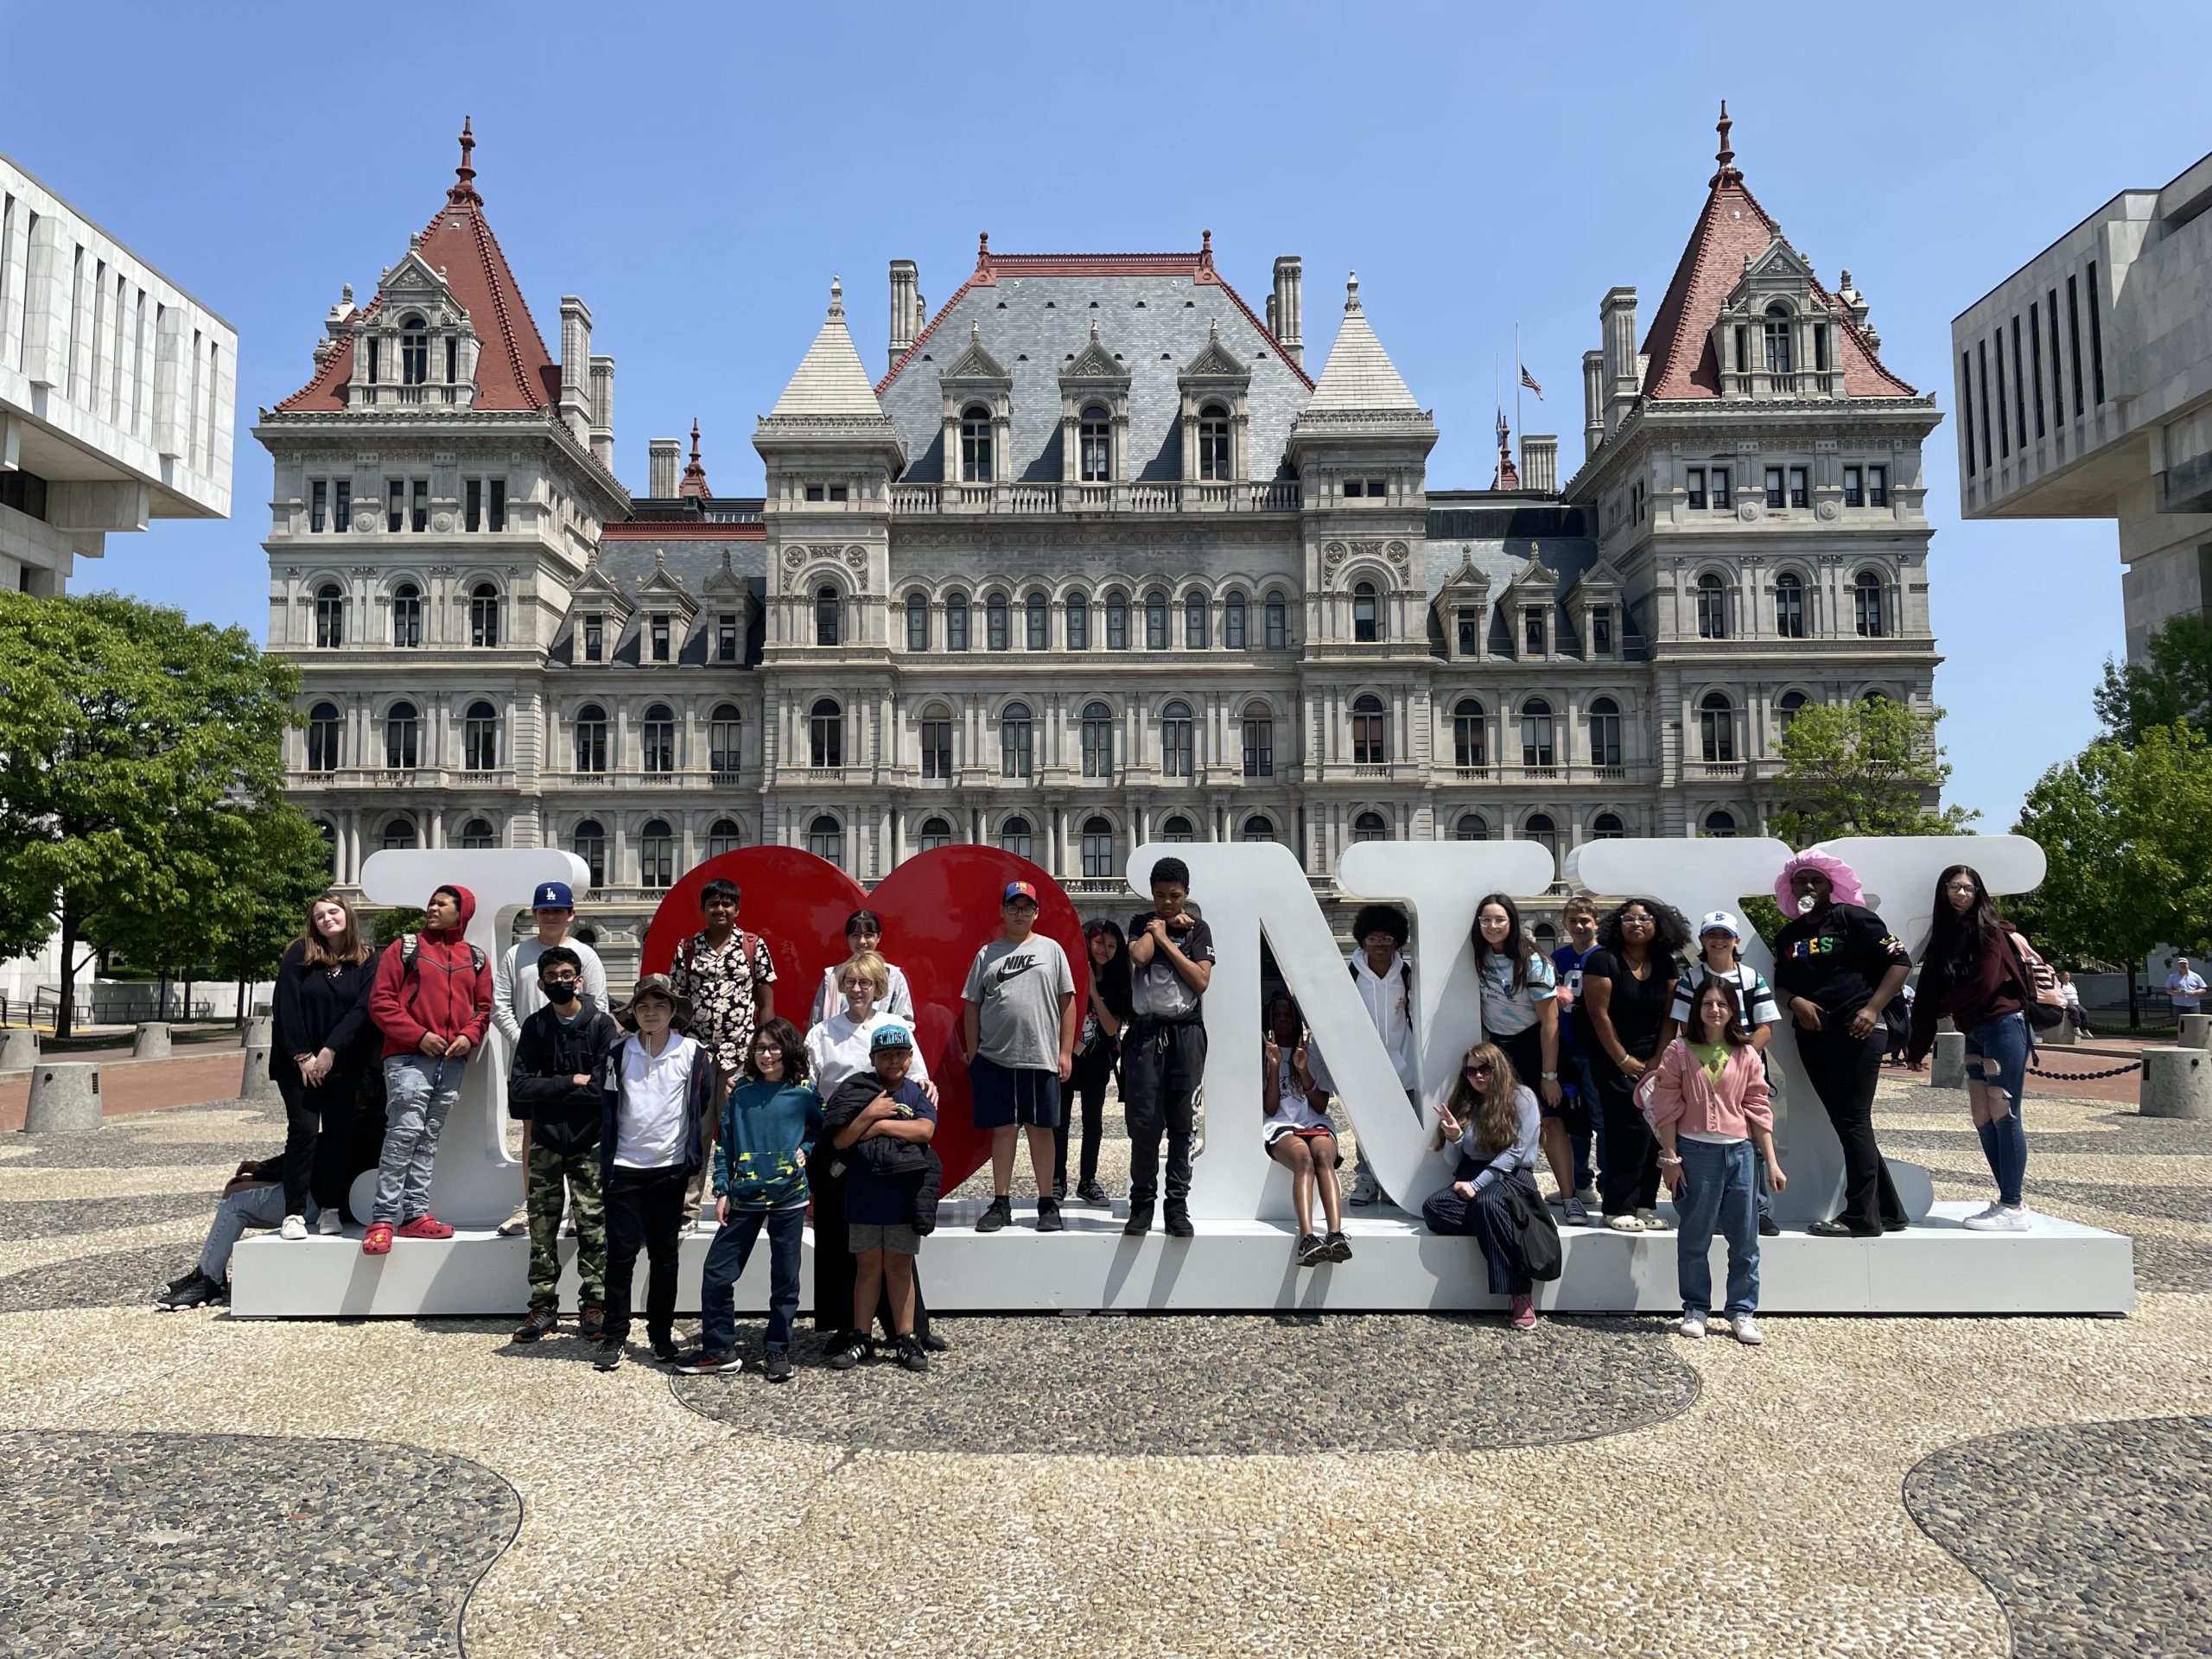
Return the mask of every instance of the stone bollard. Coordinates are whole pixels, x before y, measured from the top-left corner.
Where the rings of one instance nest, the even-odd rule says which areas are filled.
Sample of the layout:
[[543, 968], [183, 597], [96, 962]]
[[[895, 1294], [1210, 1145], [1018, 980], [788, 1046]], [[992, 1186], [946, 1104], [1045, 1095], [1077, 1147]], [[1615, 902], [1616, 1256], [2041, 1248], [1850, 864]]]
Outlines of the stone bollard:
[[31, 1028], [8, 1028], [0, 1032], [0, 1071], [26, 1071], [34, 1068], [39, 1061], [39, 1034]]
[[24, 1126], [25, 1132], [78, 1134], [99, 1131], [103, 1126], [98, 1065], [82, 1062], [45, 1064], [33, 1069]]
[[1932, 1086], [1942, 1088], [1961, 1088], [1965, 1087], [1964, 1057], [1965, 1035], [1955, 1031], [1939, 1031], [1936, 1035], [1929, 1080]]
[[135, 1059], [166, 1059], [171, 1055], [171, 1027], [167, 1022], [145, 1022], [137, 1026], [131, 1057]]
[[2212, 1054], [2202, 1050], [2168, 1046], [2145, 1046], [2141, 1052], [2143, 1066], [2139, 1084], [2139, 1111], [2142, 1116], [2170, 1118], [2212, 1119]]
[[250, 1020], [245, 1028], [243, 1044], [248, 1047], [258, 1046], [268, 1047], [273, 1044], [273, 1020], [270, 1015], [257, 1015]]
[[2077, 1031], [2069, 1019], [2056, 1026], [2034, 1033], [2035, 1041], [2039, 1047], [2070, 1047], [2075, 1046], [2079, 1039]]
[[2186, 1049], [2204, 1049], [2212, 1046], [2212, 1015], [2199, 1014], [2183, 1014], [2179, 1020], [2179, 1033], [2176, 1046]]
[[279, 1093], [270, 1072], [270, 1050], [265, 1043], [249, 1046], [245, 1050], [239, 1098], [246, 1103], [259, 1103], [278, 1098]]

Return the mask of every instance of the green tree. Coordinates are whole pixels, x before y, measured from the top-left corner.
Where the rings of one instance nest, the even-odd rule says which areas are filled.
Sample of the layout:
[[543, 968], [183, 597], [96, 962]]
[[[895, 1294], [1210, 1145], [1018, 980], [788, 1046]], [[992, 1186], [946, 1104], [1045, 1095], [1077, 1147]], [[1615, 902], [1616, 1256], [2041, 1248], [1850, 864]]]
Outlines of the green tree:
[[2093, 743], [2074, 760], [2050, 769], [2028, 793], [2016, 830], [2044, 848], [2049, 871], [2031, 906], [2039, 934], [2061, 953], [2128, 965], [2132, 1026], [2140, 1024], [2136, 975], [2148, 952], [2163, 942], [2196, 950], [2212, 938], [2212, 743], [2191, 725], [2146, 727], [2133, 748], [2109, 739]]
[[377, 912], [372, 921], [372, 938], [378, 948], [396, 942], [404, 933], [421, 931], [427, 924], [425, 913], [419, 908], [397, 907]]
[[102, 947], [166, 914], [179, 918], [221, 887], [232, 842], [226, 820], [271, 805], [280, 798], [282, 745], [299, 677], [289, 665], [261, 653], [244, 630], [191, 624], [183, 613], [110, 594], [45, 597], [0, 592], [0, 950], [25, 954], [58, 932], [64, 966], [55, 1033], [67, 1036], [73, 1023], [73, 976]]
[[2201, 729], [2212, 729], [2212, 615], [2196, 613], [2177, 615], [2150, 638], [2143, 661], [2122, 664], [2107, 658], [2101, 683], [2094, 695], [2095, 710], [2111, 738], [2133, 748], [2149, 728], [2185, 721]]
[[227, 862], [232, 879], [210, 897], [214, 915], [213, 937], [207, 960], [238, 987], [237, 1018], [242, 1026], [249, 1014], [246, 993], [251, 983], [273, 976], [289, 944], [300, 935], [313, 899], [330, 886], [329, 845], [315, 825], [290, 804], [281, 803], [234, 817], [238, 857]]
[[1775, 833], [1799, 849], [1840, 836], [1961, 835], [1978, 815], [1957, 805], [1931, 808], [1927, 801], [1939, 791], [1952, 771], [1935, 738], [1942, 709], [1921, 713], [1901, 702], [1879, 698], [1841, 704], [1806, 703], [1781, 737], [1780, 808], [1769, 818]]

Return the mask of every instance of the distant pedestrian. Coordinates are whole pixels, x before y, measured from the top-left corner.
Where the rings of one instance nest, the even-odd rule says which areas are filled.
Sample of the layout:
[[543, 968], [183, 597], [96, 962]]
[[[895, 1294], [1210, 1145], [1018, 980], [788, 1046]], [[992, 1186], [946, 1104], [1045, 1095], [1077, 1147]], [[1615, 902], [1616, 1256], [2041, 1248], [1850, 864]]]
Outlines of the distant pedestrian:
[[374, 976], [373, 951], [363, 935], [351, 899], [334, 890], [315, 899], [301, 938], [287, 948], [276, 975], [272, 1002], [271, 1053], [288, 1058], [271, 1068], [286, 1110], [287, 1133], [283, 1166], [281, 1236], [294, 1241], [308, 1237], [308, 1203], [312, 1188], [320, 1231], [335, 1235], [341, 1228], [346, 1194], [321, 1137], [327, 1130], [342, 1147], [344, 1120], [350, 1117], [359, 1075], [372, 1058], [375, 1033], [369, 1019], [368, 992]]
[[1482, 1043], [1468, 1050], [1448, 1099], [1439, 1107], [1432, 1146], [1452, 1163], [1455, 1176], [1449, 1185], [1431, 1195], [1422, 1207], [1423, 1222], [1433, 1235], [1475, 1236], [1485, 1259], [1489, 1289], [1510, 1298], [1509, 1325], [1527, 1331], [1538, 1323], [1532, 1300], [1533, 1287], [1510, 1201], [1509, 1185], [1519, 1187], [1524, 1198], [1541, 1206], [1535, 1179], [1541, 1120], [1535, 1092], [1518, 1083], [1504, 1054], [1495, 1044]]
[[2202, 998], [2207, 989], [2207, 981], [2191, 969], [2188, 958], [2176, 958], [2164, 985], [2176, 1017], [2199, 1013]]
[[[566, 882], [549, 881], [539, 884], [533, 893], [534, 936], [511, 945], [495, 959], [493, 1023], [505, 1039], [510, 1060], [516, 1052], [524, 1023], [546, 1002], [537, 967], [543, 952], [555, 947], [565, 947], [575, 956], [581, 967], [580, 995], [585, 1006], [604, 1013], [609, 1005], [604, 966], [591, 946], [569, 936], [575, 917], [573, 890]], [[503, 1236], [520, 1236], [529, 1231], [528, 1198], [498, 1229]], [[523, 1119], [522, 1157], [526, 1171], [534, 1132], [530, 1120]]]
[[1064, 1224], [1052, 1174], [1054, 1131], [1063, 1121], [1062, 1086], [1071, 1073], [1079, 1022], [1071, 966], [1058, 941], [1034, 931], [1039, 907], [1033, 883], [1015, 880], [1002, 889], [1001, 936], [979, 949], [963, 985], [963, 1045], [971, 1086], [975, 1125], [990, 1135], [994, 1196], [975, 1229], [981, 1233], [1000, 1230], [1012, 1220], [1011, 1183], [1018, 1141], [1026, 1136], [1039, 1192], [1036, 1230], [1059, 1231]]
[[2061, 994], [2065, 1004], [2067, 1017], [2073, 1029], [2080, 1035], [2091, 1037], [2094, 1034], [2087, 1019], [2080, 992], [2069, 970], [2061, 969], [2059, 975]]

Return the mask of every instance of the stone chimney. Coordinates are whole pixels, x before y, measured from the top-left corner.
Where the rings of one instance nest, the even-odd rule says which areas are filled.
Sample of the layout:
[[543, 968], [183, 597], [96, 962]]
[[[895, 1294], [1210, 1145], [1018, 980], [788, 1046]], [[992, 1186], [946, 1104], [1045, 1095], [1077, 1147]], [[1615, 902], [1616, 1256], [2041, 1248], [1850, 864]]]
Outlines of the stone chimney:
[[1640, 391], [1637, 338], [1637, 290], [1632, 287], [1617, 287], [1608, 290], [1601, 304], [1601, 315], [1605, 392], [1604, 426], [1607, 435], [1616, 429]]
[[1586, 413], [1585, 433], [1586, 461], [1599, 449], [1605, 435], [1604, 352], [1592, 350], [1585, 353], [1582, 359], [1584, 398]]
[[1522, 488], [1527, 491], [1548, 494], [1558, 493], [1558, 440], [1556, 435], [1532, 435], [1522, 434], [1520, 473]]
[[1268, 324], [1292, 363], [1302, 366], [1302, 258], [1298, 255], [1279, 257], [1274, 264], [1274, 289], [1268, 303]]
[[592, 404], [589, 376], [591, 315], [584, 302], [576, 296], [563, 296], [560, 303], [562, 348], [559, 410], [562, 419], [579, 444], [589, 444], [591, 435]]
[[893, 366], [912, 346], [922, 325], [917, 265], [912, 259], [895, 259], [889, 262], [891, 304], [888, 361]]
[[613, 467], [614, 436], [613, 423], [615, 359], [607, 356], [593, 356], [590, 360], [591, 405], [590, 445], [595, 459], [611, 472]]
[[677, 493], [681, 467], [682, 441], [675, 438], [653, 438], [649, 441], [649, 467], [648, 496], [658, 499], [673, 499]]

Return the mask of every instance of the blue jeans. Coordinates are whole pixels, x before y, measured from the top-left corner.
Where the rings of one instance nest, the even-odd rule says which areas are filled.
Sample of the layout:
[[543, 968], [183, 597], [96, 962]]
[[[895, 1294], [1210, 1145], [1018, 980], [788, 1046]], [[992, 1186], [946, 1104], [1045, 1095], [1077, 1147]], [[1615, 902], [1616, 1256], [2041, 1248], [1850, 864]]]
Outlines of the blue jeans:
[[2005, 1096], [2009, 1109], [2004, 1117], [1978, 1126], [1977, 1131], [2005, 1205], [2020, 1205], [2027, 1150], [2020, 1110], [2029, 1048], [2029, 1032], [2023, 1014], [2012, 1012], [1981, 1025], [1966, 1035], [1963, 1047], [1967, 1080], [1980, 1079]]
[[[286, 1213], [284, 1192], [281, 1183], [243, 1187], [220, 1201], [199, 1259], [199, 1271], [218, 1285], [226, 1282], [232, 1253], [238, 1240], [248, 1229], [276, 1227]], [[305, 1218], [311, 1226], [319, 1218], [320, 1208], [310, 1196], [303, 1200]]]
[[372, 1222], [398, 1225], [430, 1213], [429, 1191], [439, 1137], [447, 1117], [457, 1100], [467, 1059], [416, 1054], [387, 1058], [385, 1062], [387, 1117]]
[[1710, 1313], [1712, 1296], [1710, 1247], [1716, 1229], [1726, 1238], [1728, 1256], [1726, 1315], [1731, 1318], [1755, 1313], [1758, 1300], [1760, 1243], [1755, 1193], [1756, 1147], [1748, 1141], [1723, 1144], [1679, 1138], [1675, 1148], [1683, 1163], [1684, 1188], [1676, 1203], [1679, 1222], [1678, 1276], [1684, 1312]]
[[770, 1245], [771, 1291], [764, 1347], [768, 1352], [788, 1352], [798, 1301], [802, 1236], [807, 1206], [802, 1202], [771, 1211], [732, 1209], [709, 1247], [702, 1275], [701, 1351], [721, 1356], [735, 1351], [734, 1289], [764, 1224]]

